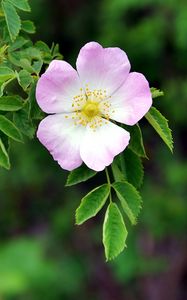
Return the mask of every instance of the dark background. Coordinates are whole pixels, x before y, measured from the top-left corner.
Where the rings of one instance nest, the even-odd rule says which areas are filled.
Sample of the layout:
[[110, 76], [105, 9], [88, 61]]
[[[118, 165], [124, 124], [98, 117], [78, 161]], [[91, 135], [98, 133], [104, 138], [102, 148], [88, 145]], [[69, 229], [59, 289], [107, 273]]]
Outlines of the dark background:
[[51, 45], [53, 41], [59, 43], [61, 52], [66, 60], [74, 65], [79, 49], [88, 41], [98, 41], [104, 46], [118, 46], [125, 50], [130, 60], [133, 71], [142, 72], [153, 86], [164, 90], [165, 96], [154, 100], [154, 105], [169, 119], [174, 138], [174, 152], [173, 156], [146, 121], [141, 122], [146, 149], [150, 159], [145, 162], [145, 179], [141, 191], [143, 198], [143, 207], [137, 226], [133, 227], [126, 220], [129, 233], [127, 241], [128, 248], [116, 259], [109, 263], [105, 263], [101, 239], [103, 216], [103, 211], [99, 216], [79, 227], [74, 225], [74, 212], [84, 194], [105, 178], [100, 175], [87, 183], [70, 189], [64, 187], [67, 174], [54, 162], [49, 154], [37, 140], [31, 141], [26, 140], [24, 145], [14, 144], [12, 148], [12, 171], [0, 171], [0, 300], [56, 300], [60, 299], [121, 300], [187, 300], [187, 196], [187, 141], [187, 4], [185, 0], [141, 0], [97, 0], [93, 1], [79, 0], [31, 0], [32, 12], [30, 17], [37, 25], [37, 34], [33, 37], [33, 41], [42, 40]]

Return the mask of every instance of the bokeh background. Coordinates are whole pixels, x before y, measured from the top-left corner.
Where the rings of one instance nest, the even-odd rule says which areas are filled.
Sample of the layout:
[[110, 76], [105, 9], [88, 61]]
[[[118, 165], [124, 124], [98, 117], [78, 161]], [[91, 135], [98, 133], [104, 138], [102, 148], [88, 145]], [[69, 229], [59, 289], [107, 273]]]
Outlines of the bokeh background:
[[26, 140], [24, 145], [15, 144], [12, 148], [12, 171], [0, 170], [0, 300], [72, 300], [76, 299], [105, 300], [187, 300], [187, 162], [186, 157], [187, 147], [187, 0], [89, 0], [31, 0], [32, 13], [29, 17], [34, 21], [37, 27], [37, 33], [33, 38], [34, 42], [41, 39], [50, 45], [54, 42], [59, 43], [64, 59], [75, 65], [75, 60], [79, 50], [86, 42], [93, 40], [100, 42], [104, 46], [118, 46], [126, 51], [131, 62], [132, 70], [142, 72], [148, 79], [151, 85], [164, 90], [165, 96], [155, 100], [155, 105], [169, 120], [173, 133], [175, 146], [173, 156], [146, 121], [141, 120], [146, 149], [150, 160], [145, 162], [145, 179], [141, 191], [143, 198], [143, 207], [137, 226], [132, 227], [127, 223], [129, 233], [127, 242], [128, 247], [115, 261], [105, 264], [101, 240], [103, 213], [80, 227], [74, 226], [74, 212], [84, 194], [98, 183], [106, 180], [100, 175], [79, 187], [68, 188], [64, 187], [67, 174], [54, 162], [49, 154], [36, 139], [31, 141]]

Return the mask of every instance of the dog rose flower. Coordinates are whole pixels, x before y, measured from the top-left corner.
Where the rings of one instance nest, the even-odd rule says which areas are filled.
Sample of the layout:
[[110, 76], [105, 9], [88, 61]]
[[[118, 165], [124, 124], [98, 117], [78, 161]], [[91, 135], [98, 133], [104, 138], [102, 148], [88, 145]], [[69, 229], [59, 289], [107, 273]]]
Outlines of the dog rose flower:
[[119, 48], [104, 48], [99, 44], [95, 42], [89, 42], [81, 49], [76, 62], [77, 72], [71, 65], [64, 61], [57, 60], [53, 60], [46, 71], [41, 77], [38, 82], [36, 90], [36, 98], [39, 105], [42, 110], [50, 115], [43, 119], [38, 127], [37, 136], [40, 141], [49, 151], [53, 157], [63, 169], [72, 170], [80, 166], [83, 162], [90, 168], [97, 171], [101, 171], [107, 166], [111, 164], [115, 156], [124, 150], [129, 143], [130, 135], [126, 130], [116, 124], [118, 122], [128, 125], [134, 125], [146, 114], [152, 104], [152, 98], [148, 82], [144, 76], [140, 73], [130, 72], [130, 64], [127, 56], [124, 51]]

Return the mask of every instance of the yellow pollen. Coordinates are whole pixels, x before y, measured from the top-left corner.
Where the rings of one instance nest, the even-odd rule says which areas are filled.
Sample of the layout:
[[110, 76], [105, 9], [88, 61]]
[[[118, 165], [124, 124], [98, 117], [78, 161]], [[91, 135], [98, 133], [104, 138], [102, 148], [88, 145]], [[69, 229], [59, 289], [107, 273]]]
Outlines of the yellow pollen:
[[98, 89], [93, 89], [92, 91], [87, 83], [84, 89], [80, 87], [80, 92], [79, 94], [74, 96], [73, 99], [71, 106], [72, 106], [73, 114], [67, 115], [65, 115], [65, 118], [71, 118], [76, 126], [82, 125], [83, 126], [89, 126], [94, 132], [98, 128], [108, 123], [110, 119], [111, 113], [114, 113], [114, 110], [111, 110], [111, 105], [110, 100], [111, 96], [108, 96], [106, 90]]
[[82, 111], [87, 117], [91, 119], [99, 114], [99, 103], [97, 102], [87, 101], [87, 102], [83, 108]]

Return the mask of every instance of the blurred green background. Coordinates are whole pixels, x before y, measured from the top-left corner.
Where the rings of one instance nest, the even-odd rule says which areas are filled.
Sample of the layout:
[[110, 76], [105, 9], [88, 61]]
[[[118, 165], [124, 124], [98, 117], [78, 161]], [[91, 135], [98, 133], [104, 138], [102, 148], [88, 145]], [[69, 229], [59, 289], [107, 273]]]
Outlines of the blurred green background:
[[26, 140], [24, 145], [14, 144], [12, 148], [12, 171], [0, 170], [0, 300], [56, 300], [60, 299], [121, 300], [187, 300], [187, 162], [186, 157], [187, 147], [187, 0], [93, 0], [31, 0], [32, 13], [30, 17], [37, 25], [37, 33], [33, 38], [35, 42], [40, 39], [51, 45], [53, 41], [59, 43], [64, 59], [75, 65], [75, 60], [79, 50], [86, 42], [93, 40], [100, 42], [104, 46], [118, 46], [126, 51], [134, 71], [142, 72], [153, 86], [164, 90], [165, 96], [155, 100], [155, 105], [170, 121], [174, 137], [174, 155], [170, 154], [166, 147], [146, 121], [141, 120], [146, 149], [150, 160], [145, 162], [145, 180], [141, 191], [144, 202], [138, 225], [132, 228], [128, 223], [129, 233], [127, 243], [128, 247], [115, 261], [105, 264], [101, 239], [103, 213], [80, 227], [74, 226], [74, 212], [82, 196], [104, 178], [100, 175], [87, 183], [73, 188], [64, 188], [67, 173], [61, 170], [41, 144], [37, 140], [31, 141]]

